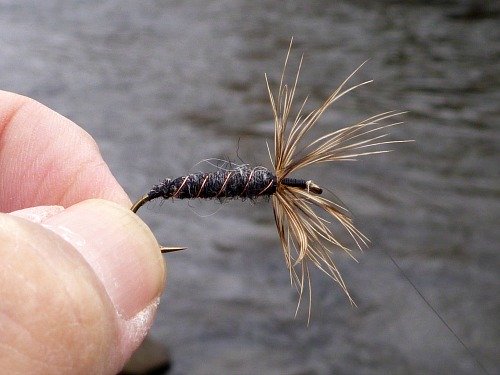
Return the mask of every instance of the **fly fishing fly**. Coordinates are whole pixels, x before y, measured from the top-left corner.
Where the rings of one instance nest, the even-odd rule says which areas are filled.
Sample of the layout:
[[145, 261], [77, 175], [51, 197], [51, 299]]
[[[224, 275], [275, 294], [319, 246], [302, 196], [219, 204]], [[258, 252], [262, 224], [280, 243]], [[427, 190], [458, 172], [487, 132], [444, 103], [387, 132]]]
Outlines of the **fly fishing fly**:
[[[355, 124], [328, 133], [305, 145], [304, 138], [318, 122], [323, 113], [335, 102], [348, 93], [372, 81], [348, 86], [348, 82], [363, 64], [354, 71], [326, 100], [323, 104], [306, 115], [303, 113], [307, 98], [294, 114], [293, 105], [303, 57], [301, 57], [293, 83], [289, 86], [284, 80], [291, 49], [290, 43], [279, 85], [274, 92], [266, 75], [266, 83], [274, 118], [274, 154], [272, 158], [273, 170], [260, 166], [242, 165], [230, 170], [220, 168], [210, 173], [195, 173], [173, 179], [168, 178], [154, 187], [133, 205], [132, 209], [135, 213], [143, 204], [156, 198], [173, 199], [228, 199], [232, 198], [251, 199], [266, 197], [271, 198], [278, 234], [283, 248], [285, 261], [291, 281], [299, 292], [299, 304], [304, 290], [309, 289], [309, 307], [311, 303], [310, 264], [316, 266], [339, 285], [353, 303], [345, 283], [334, 261], [335, 250], [343, 251], [354, 259], [351, 249], [337, 239], [331, 227], [332, 218], [346, 230], [360, 249], [367, 245], [368, 239], [355, 226], [347, 208], [340, 204], [322, 196], [323, 189], [313, 181], [289, 177], [304, 168], [318, 163], [355, 160], [359, 157], [389, 152], [387, 145], [407, 141], [389, 140], [387, 130], [402, 122], [393, 122], [393, 118], [403, 113], [391, 111], [375, 115]], [[176, 248], [162, 248], [163, 252], [180, 250]]]
[[[284, 253], [285, 262], [292, 282], [299, 294], [298, 309], [304, 290], [309, 292], [309, 319], [311, 311], [311, 286], [309, 264], [314, 265], [340, 286], [351, 302], [355, 304], [335, 263], [335, 251], [344, 252], [355, 260], [351, 249], [339, 241], [331, 229], [332, 219], [344, 228], [360, 250], [370, 241], [354, 224], [348, 209], [340, 202], [331, 200], [322, 196], [324, 188], [312, 181], [291, 177], [295, 172], [299, 172], [304, 168], [318, 163], [355, 160], [359, 157], [390, 152], [388, 145], [411, 141], [388, 139], [388, 129], [403, 122], [392, 120], [405, 112], [390, 111], [375, 115], [357, 123], [327, 133], [308, 143], [304, 140], [325, 111], [335, 102], [348, 93], [371, 82], [367, 81], [349, 86], [349, 81], [364, 64], [360, 66], [318, 107], [306, 115], [303, 114], [307, 98], [302, 103], [297, 112], [292, 109], [303, 58], [301, 57], [293, 83], [289, 86], [284, 80], [292, 45], [291, 41], [279, 84], [275, 92], [265, 74], [266, 83], [274, 118], [274, 156], [269, 149], [273, 170], [260, 166], [253, 167], [245, 164], [229, 169], [220, 166], [212, 173], [195, 173], [173, 179], [167, 178], [139, 199], [131, 208], [134, 213], [147, 202], [157, 198], [171, 199], [250, 199], [267, 198], [271, 200], [278, 233]], [[382, 249], [422, 299], [472, 357], [484, 373], [488, 373], [485, 367], [451, 327], [418, 289], [389, 253]], [[181, 247], [162, 247], [160, 251], [165, 252], [185, 249]]]

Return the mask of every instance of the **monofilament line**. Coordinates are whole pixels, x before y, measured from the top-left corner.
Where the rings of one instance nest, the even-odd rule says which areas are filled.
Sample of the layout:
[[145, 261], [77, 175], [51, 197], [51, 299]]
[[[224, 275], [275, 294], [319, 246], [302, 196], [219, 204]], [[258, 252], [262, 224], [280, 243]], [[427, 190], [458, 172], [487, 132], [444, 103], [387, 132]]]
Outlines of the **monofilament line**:
[[432, 305], [428, 300], [409, 277], [406, 273], [389, 253], [384, 249], [382, 249], [384, 253], [391, 261], [396, 267], [400, 273], [424, 302], [427, 306], [438, 318], [442, 323], [455, 338], [471, 357], [474, 361], [485, 374], [490, 374], [479, 360], [474, 353], [465, 343], [452, 328], [444, 319], [441, 315]]

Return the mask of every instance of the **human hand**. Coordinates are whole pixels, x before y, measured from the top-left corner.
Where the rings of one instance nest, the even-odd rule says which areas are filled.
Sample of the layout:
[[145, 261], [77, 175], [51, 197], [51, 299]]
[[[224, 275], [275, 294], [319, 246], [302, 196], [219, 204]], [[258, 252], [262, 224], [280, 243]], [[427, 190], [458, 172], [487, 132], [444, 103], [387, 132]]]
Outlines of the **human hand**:
[[143, 339], [151, 325], [165, 281], [165, 268], [156, 240], [147, 226], [130, 210], [131, 202], [102, 159], [94, 140], [74, 123], [35, 101], [15, 94], [0, 91], [0, 213], [0, 223], [0, 368], [7, 373], [60, 373], [109, 374], [116, 373]]

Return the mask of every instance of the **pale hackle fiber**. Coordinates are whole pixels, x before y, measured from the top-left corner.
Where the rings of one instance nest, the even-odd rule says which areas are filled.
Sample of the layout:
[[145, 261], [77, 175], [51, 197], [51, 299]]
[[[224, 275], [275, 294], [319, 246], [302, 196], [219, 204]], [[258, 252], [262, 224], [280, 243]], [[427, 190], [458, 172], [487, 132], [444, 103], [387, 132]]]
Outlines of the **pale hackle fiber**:
[[392, 111], [378, 114], [360, 122], [326, 134], [306, 145], [302, 144], [306, 135], [317, 123], [323, 113], [336, 101], [349, 92], [370, 82], [366, 81], [346, 88], [348, 82], [364, 63], [353, 72], [327, 99], [323, 104], [305, 116], [302, 112], [306, 102], [306, 98], [293, 118], [292, 108], [302, 62], [302, 57], [292, 86], [288, 86], [284, 81], [292, 44], [290, 43], [277, 93], [273, 93], [266, 74], [266, 81], [275, 121], [274, 149], [274, 158], [273, 163], [277, 180], [277, 188], [272, 200], [275, 219], [291, 281], [296, 287], [299, 293], [299, 306], [304, 291], [308, 289], [309, 299], [309, 315], [311, 310], [311, 288], [309, 264], [313, 264], [340, 285], [352, 304], [354, 304], [346, 285], [334, 261], [335, 250], [341, 250], [354, 259], [351, 249], [338, 241], [330, 228], [330, 218], [334, 219], [342, 225], [360, 249], [368, 244], [368, 238], [355, 227], [347, 209], [328, 199], [320, 196], [311, 190], [288, 186], [279, 182], [292, 173], [313, 164], [333, 161], [354, 160], [358, 157], [388, 152], [380, 146], [407, 141], [398, 141], [384, 140], [388, 135], [385, 130], [402, 122], [382, 123], [404, 112]]

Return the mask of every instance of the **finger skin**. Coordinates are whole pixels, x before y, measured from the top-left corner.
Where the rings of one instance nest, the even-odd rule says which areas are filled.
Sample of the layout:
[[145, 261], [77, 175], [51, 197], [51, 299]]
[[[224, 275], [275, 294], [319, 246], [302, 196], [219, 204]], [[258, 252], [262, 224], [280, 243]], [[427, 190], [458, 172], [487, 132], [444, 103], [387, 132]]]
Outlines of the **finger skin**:
[[114, 309], [101, 283], [80, 254], [67, 242], [53, 232], [27, 220], [0, 213], [0, 295], [2, 296], [0, 306], [0, 363], [3, 372], [10, 374], [43, 373], [101, 374], [112, 373], [122, 364], [114, 351], [118, 341], [118, 332]]
[[[157, 259], [158, 245], [151, 233], [147, 234], [142, 230], [134, 242], [118, 238], [123, 231], [118, 227], [111, 233], [106, 232], [112, 225], [103, 226], [103, 234], [90, 230], [103, 220], [103, 212], [111, 210], [98, 209], [98, 214], [89, 215], [93, 221], [87, 225], [71, 217], [74, 211], [79, 218], [86, 216], [72, 210], [65, 211], [90, 198], [102, 198], [119, 204], [110, 211], [117, 211], [115, 221], [131, 228], [147, 228], [144, 223], [133, 223], [139, 218], [130, 212], [131, 202], [102, 159], [95, 141], [84, 131], [72, 122], [34, 100], [16, 94], [0, 91], [0, 212], [18, 211], [11, 215], [0, 214], [0, 368], [8, 374], [29, 373], [113, 374], [120, 370], [127, 359], [140, 343], [151, 326], [165, 280], [165, 268]], [[93, 268], [93, 254], [65, 236], [70, 221], [72, 228], [85, 228], [96, 257], [106, 254], [99, 265], [101, 271], [107, 267], [104, 258], [110, 259], [114, 251], [122, 250], [119, 267], [105, 273]], [[117, 278], [112, 282], [129, 286], [134, 292], [121, 294], [114, 284], [106, 282], [106, 274]], [[131, 281], [139, 268], [146, 271]], [[106, 206], [106, 201], [96, 203]], [[134, 264], [127, 267], [127, 260]], [[109, 238], [116, 237], [116, 243]]]
[[25, 373], [39, 368], [37, 361], [44, 361], [43, 373], [116, 373], [144, 338], [152, 323], [165, 283], [165, 266], [156, 240], [148, 227], [130, 210], [116, 203], [104, 200], [91, 199], [78, 203], [64, 210], [59, 206], [38, 207], [0, 215], [0, 291], [2, 298], [0, 306], [0, 368]]
[[0, 90], [0, 212], [8, 212], [28, 207], [43, 205], [60, 205], [66, 207], [88, 198], [103, 198], [130, 207], [131, 202], [112, 174], [100, 155], [97, 145], [90, 135], [71, 121], [39, 103], [26, 97]]
[[68, 241], [79, 251], [101, 281], [114, 304], [119, 315], [125, 319], [131, 319], [161, 294], [165, 283], [165, 272], [164, 261], [157, 242], [151, 231], [140, 218], [129, 210], [115, 203], [105, 200], [91, 199], [76, 204], [57, 214], [43, 220], [43, 225], [55, 232]]

